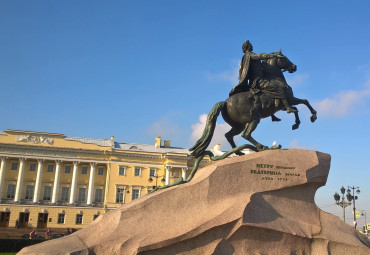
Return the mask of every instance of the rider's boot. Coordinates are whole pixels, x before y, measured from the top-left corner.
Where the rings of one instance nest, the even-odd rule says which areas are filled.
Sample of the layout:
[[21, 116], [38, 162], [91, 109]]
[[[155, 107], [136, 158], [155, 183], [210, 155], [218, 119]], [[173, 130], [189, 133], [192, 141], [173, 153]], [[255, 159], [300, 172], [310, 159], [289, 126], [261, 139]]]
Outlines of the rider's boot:
[[287, 113], [297, 112], [298, 111], [290, 107], [288, 103], [286, 98], [282, 98], [281, 100], [283, 104], [287, 111]]

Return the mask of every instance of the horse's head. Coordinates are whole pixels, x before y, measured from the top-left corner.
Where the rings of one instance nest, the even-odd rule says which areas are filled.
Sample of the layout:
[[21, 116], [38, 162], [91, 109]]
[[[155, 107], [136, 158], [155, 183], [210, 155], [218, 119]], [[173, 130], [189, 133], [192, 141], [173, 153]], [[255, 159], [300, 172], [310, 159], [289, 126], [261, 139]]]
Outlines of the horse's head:
[[290, 73], [292, 73], [296, 71], [297, 70], [297, 66], [290, 61], [286, 56], [282, 54], [282, 50], [279, 50], [277, 53], [278, 56], [267, 60], [267, 63], [270, 65], [276, 66], [284, 70], [282, 71], [287, 71]]

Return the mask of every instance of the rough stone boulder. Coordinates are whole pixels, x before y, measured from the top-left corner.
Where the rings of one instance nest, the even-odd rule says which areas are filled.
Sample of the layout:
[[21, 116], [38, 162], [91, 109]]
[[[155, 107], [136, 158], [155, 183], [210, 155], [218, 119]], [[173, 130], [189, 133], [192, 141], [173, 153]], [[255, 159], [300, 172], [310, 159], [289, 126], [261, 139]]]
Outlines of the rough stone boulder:
[[100, 216], [92, 225], [69, 236], [25, 248], [18, 254], [193, 254], [311, 254], [370, 254], [370, 244], [367, 239], [337, 217], [321, 211], [314, 203], [314, 196], [317, 189], [326, 183], [330, 166], [330, 155], [313, 151], [290, 149], [292, 150], [271, 150], [222, 160], [199, 170], [191, 182], [159, 191], [136, 200], [113, 211]]

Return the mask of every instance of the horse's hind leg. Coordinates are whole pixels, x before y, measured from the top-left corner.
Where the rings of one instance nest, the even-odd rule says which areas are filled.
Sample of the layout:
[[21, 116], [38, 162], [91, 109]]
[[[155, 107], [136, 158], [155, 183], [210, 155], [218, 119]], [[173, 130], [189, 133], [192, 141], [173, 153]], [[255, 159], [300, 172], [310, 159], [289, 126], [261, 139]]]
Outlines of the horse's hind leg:
[[[237, 127], [233, 126], [231, 130], [229, 132], [225, 133], [225, 136], [227, 140], [233, 149], [234, 148], [236, 147], [235, 141], [234, 143], [233, 137], [239, 134], [243, 131], [244, 127], [240, 126]], [[235, 153], [240, 156], [245, 154], [243, 153], [239, 151]]]
[[310, 120], [311, 118], [311, 122], [313, 122], [317, 119], [317, 115], [315, 114], [317, 114], [316, 110], [313, 109], [313, 108], [308, 101], [309, 100], [296, 98], [294, 97], [292, 101], [292, 104], [295, 105], [302, 104], [306, 105], [306, 107], [310, 110], [311, 114], [312, 114]]
[[297, 108], [292, 106], [291, 108], [295, 109], [296, 111], [295, 113], [294, 111], [295, 119], [295, 123], [296, 124], [292, 125], [292, 130], [298, 129], [299, 126], [301, 122], [299, 118], [298, 111], [298, 109]]
[[257, 142], [251, 135], [251, 134], [256, 128], [260, 121], [260, 119], [256, 119], [246, 124], [246, 126], [241, 136], [253, 144], [257, 149], [257, 151], [260, 151], [269, 149], [269, 147], [263, 145]]

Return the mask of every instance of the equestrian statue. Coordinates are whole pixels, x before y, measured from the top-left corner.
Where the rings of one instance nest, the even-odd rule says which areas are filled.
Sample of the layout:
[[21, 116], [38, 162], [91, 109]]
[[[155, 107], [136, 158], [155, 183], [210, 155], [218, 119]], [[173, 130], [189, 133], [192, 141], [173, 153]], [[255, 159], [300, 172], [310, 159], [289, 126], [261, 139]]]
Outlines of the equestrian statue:
[[[296, 129], [299, 125], [298, 110], [292, 105], [305, 104], [311, 112], [311, 121], [313, 122], [317, 119], [316, 112], [306, 99], [301, 99], [294, 97], [292, 89], [287, 83], [283, 74], [284, 70], [290, 73], [296, 72], [297, 68], [281, 51], [270, 54], [257, 54], [252, 52], [253, 48], [252, 44], [247, 40], [242, 47], [244, 54], [241, 63], [239, 73], [239, 82], [231, 91], [228, 98], [224, 101], [216, 103], [208, 115], [206, 125], [203, 133], [201, 137], [190, 150], [193, 157], [197, 158], [203, 155], [211, 141], [216, 124], [217, 117], [221, 113], [224, 120], [231, 126], [231, 130], [224, 135], [233, 149], [237, 147], [232, 137], [240, 134], [244, 138], [254, 145], [250, 148], [256, 151], [268, 150], [270, 148], [259, 143], [252, 137], [252, 133], [256, 128], [262, 118], [271, 117], [275, 120], [280, 121], [273, 114], [281, 110], [285, 110], [289, 113], [293, 112], [296, 116], [296, 124], [291, 128]], [[242, 155], [240, 151], [236, 154]]]
[[[316, 112], [306, 99], [301, 99], [294, 97], [292, 89], [287, 83], [285, 78], [283, 72], [287, 71], [290, 73], [296, 72], [297, 68], [287, 57], [283, 55], [281, 50], [270, 54], [258, 54], [253, 52], [253, 46], [248, 39], [242, 46], [243, 56], [240, 64], [239, 75], [239, 82], [231, 91], [228, 98], [224, 101], [216, 103], [211, 110], [208, 115], [205, 128], [201, 137], [190, 150], [191, 154], [195, 159], [195, 163], [192, 172], [186, 180], [181, 179], [177, 182], [160, 188], [164, 188], [176, 185], [190, 181], [196, 172], [203, 157], [207, 155], [213, 160], [217, 160], [225, 158], [234, 153], [237, 155], [244, 155], [241, 150], [248, 148], [257, 152], [270, 149], [268, 146], [263, 145], [255, 140], [252, 135], [262, 118], [271, 117], [272, 121], [281, 121], [274, 114], [282, 109], [288, 113], [294, 113], [295, 117], [295, 123], [292, 127], [293, 130], [299, 127], [300, 122], [297, 109], [295, 105], [302, 104], [306, 105], [311, 113], [311, 123], [317, 119]], [[213, 136], [216, 125], [216, 121], [220, 113], [225, 121], [231, 126], [231, 130], [224, 135], [230, 144], [232, 149], [220, 156], [214, 156], [212, 152], [207, 150]], [[245, 144], [237, 147], [233, 139], [235, 135], [240, 135], [252, 144]]]

